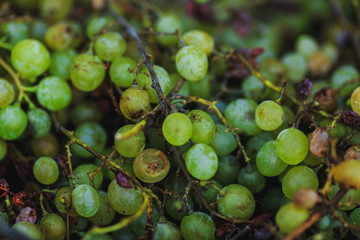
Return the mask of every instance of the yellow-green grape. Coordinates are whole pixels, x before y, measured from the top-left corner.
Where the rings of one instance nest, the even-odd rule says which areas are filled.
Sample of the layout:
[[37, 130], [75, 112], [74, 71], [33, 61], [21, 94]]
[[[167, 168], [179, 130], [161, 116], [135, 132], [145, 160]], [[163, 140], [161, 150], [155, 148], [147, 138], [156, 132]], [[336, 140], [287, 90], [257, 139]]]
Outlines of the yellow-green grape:
[[87, 36], [91, 39], [93, 39], [95, 35], [99, 34], [101, 32], [106, 28], [110, 26], [111, 26], [112, 22], [111, 18], [107, 17], [94, 17], [88, 24], [86, 28], [86, 32]]
[[309, 58], [316, 52], [320, 49], [319, 48], [318, 44], [315, 39], [311, 36], [307, 35], [304, 34], [299, 36], [296, 41], [295, 46], [296, 51], [304, 56], [304, 57]]
[[126, 49], [126, 42], [124, 38], [123, 38], [121, 34], [114, 32], [106, 32], [98, 37], [95, 42], [95, 51], [98, 57], [103, 60], [106, 61], [112, 61], [117, 57], [123, 55]]
[[303, 80], [307, 71], [307, 62], [306, 58], [302, 55], [298, 53], [288, 53], [283, 57], [282, 62], [286, 65], [289, 70], [287, 73], [287, 77], [290, 81], [294, 83], [298, 83]]
[[[147, 67], [146, 67], [141, 70], [141, 72], [137, 74], [136, 79], [137, 82], [140, 88], [142, 88], [148, 93], [149, 97], [151, 103], [159, 103], [159, 99], [156, 91], [152, 86], [152, 79], [150, 75], [149, 71]], [[162, 90], [165, 96], [172, 90], [172, 84], [169, 75], [165, 69], [155, 64], [154, 69], [154, 70], [159, 82], [161, 90]]]
[[158, 19], [155, 25], [155, 30], [158, 32], [170, 33], [174, 33], [174, 36], [168, 35], [169, 36], [163, 35], [165, 36], [157, 35], [156, 38], [160, 45], [166, 46], [175, 45], [177, 41], [177, 37], [175, 35], [175, 31], [178, 30], [181, 32], [182, 28], [182, 23], [180, 19], [174, 14], [173, 14], [167, 13], [169, 14], [162, 14]]
[[95, 215], [98, 210], [100, 206], [100, 198], [96, 190], [92, 187], [86, 184], [81, 184], [76, 187], [72, 192], [72, 203], [74, 206], [76, 211], [80, 216], [85, 217], [91, 217]]
[[13, 225], [12, 228], [12, 229], [17, 231], [34, 240], [44, 240], [46, 235], [42, 228], [30, 222], [22, 221], [23, 222], [18, 222]]
[[351, 106], [352, 110], [358, 114], [360, 114], [360, 87], [359, 87], [357, 88], [353, 91], [353, 92], [351, 96]]
[[53, 240], [64, 240], [66, 235], [66, 224], [63, 218], [57, 214], [53, 213], [50, 213], [41, 218], [41, 219], [39, 223], [44, 229], [46, 234], [46, 239]]
[[[354, 209], [357, 205], [355, 203], [359, 201], [360, 201], [360, 190], [351, 189], [347, 191], [347, 192], [341, 199], [339, 203], [339, 204], [343, 206], [339, 206], [339, 209], [342, 210], [350, 210]], [[333, 184], [335, 185], [330, 185], [328, 190], [327, 193], [328, 198], [331, 200], [334, 198], [339, 191], [340, 189], [339, 185]], [[348, 204], [351, 202], [353, 202], [353, 204]]]
[[93, 182], [91, 182], [91, 179], [89, 175], [93, 173], [97, 170], [97, 166], [93, 164], [83, 164], [76, 167], [73, 172], [74, 178], [73, 182], [75, 183], [73, 184], [86, 184], [92, 186], [96, 189], [100, 188], [103, 181], [103, 175], [101, 171], [97, 172], [93, 177]]
[[214, 42], [211, 36], [211, 35], [204, 31], [200, 30], [193, 30], [186, 32], [182, 37], [183, 41], [188, 45], [193, 45], [201, 49], [208, 57], [210, 54], [213, 50], [214, 46]]
[[5, 156], [7, 152], [7, 145], [6, 141], [0, 138], [0, 160], [2, 160]]
[[275, 220], [280, 229], [281, 232], [288, 233], [293, 231], [294, 230], [303, 223], [309, 218], [309, 213], [307, 209], [301, 208], [296, 207], [293, 203], [288, 203], [280, 208], [276, 215]]
[[109, 74], [111, 79], [114, 83], [120, 87], [128, 88], [129, 87], [133, 84], [135, 77], [133, 72], [132, 72], [135, 68], [136, 67], [136, 63], [133, 59], [126, 57], [119, 57], [114, 59], [110, 67]]
[[70, 75], [70, 72], [73, 60], [77, 55], [76, 51], [73, 49], [65, 49], [67, 50], [58, 51], [53, 53], [51, 57], [51, 64], [49, 70], [50, 74], [54, 76], [60, 77], [64, 79], [69, 79]]
[[234, 137], [230, 131], [226, 131], [227, 128], [222, 124], [215, 124], [215, 134], [210, 144], [211, 147], [216, 151], [217, 155], [221, 156], [229, 154], [237, 148], [237, 143]]
[[59, 171], [58, 166], [54, 159], [50, 157], [40, 157], [34, 164], [33, 168], [33, 172], [34, 176], [38, 182], [42, 183], [47, 185], [55, 183], [58, 178], [59, 174]]
[[185, 159], [186, 168], [192, 176], [200, 180], [208, 180], [214, 176], [218, 168], [218, 158], [214, 149], [212, 149], [209, 145], [205, 144], [196, 144], [190, 148], [186, 154]]
[[70, 216], [74, 216], [72, 217], [78, 216], [78, 214], [75, 209], [74, 205], [72, 203], [72, 194], [73, 188], [66, 186], [68, 187], [63, 187], [59, 189], [56, 193], [56, 195], [54, 201], [55, 206], [58, 211], [62, 213], [66, 213], [68, 212]]
[[63, 21], [57, 23], [53, 25], [49, 28], [48, 29], [45, 35], [45, 42], [48, 47], [55, 51], [64, 50], [71, 48], [75, 48], [79, 45], [80, 41], [80, 38], [82, 34], [81, 30], [81, 26], [78, 23], [70, 21]]
[[115, 217], [116, 213], [114, 209], [111, 206], [108, 199], [107, 193], [103, 191], [99, 191], [98, 193], [100, 198], [100, 205], [99, 209], [94, 216], [90, 217], [89, 219], [92, 223], [96, 225], [101, 226], [107, 225], [111, 223]]
[[309, 147], [309, 143], [307, 138], [305, 134], [301, 131], [295, 128], [289, 128], [280, 132], [276, 140], [276, 149], [277, 153], [281, 160], [290, 165], [296, 165], [300, 163], [300, 162], [304, 160], [308, 152]]
[[122, 134], [126, 133], [132, 129], [135, 125], [129, 124], [122, 127], [116, 132], [114, 141], [116, 150], [117, 150], [120, 155], [131, 158], [132, 157], [136, 157], [145, 147], [146, 141], [144, 132], [142, 130], [137, 133], [133, 136], [127, 139], [122, 140], [118, 138], [120, 138]]
[[360, 189], [360, 177], [359, 173], [360, 169], [360, 161], [356, 160], [347, 160], [342, 162], [335, 167], [334, 174], [334, 179], [337, 184], [341, 185], [347, 189]]
[[260, 173], [265, 176], [270, 177], [276, 176], [280, 174], [286, 169], [288, 165], [283, 161], [280, 159], [276, 151], [276, 146], [275, 148], [276, 142], [274, 141], [269, 141], [261, 147], [256, 156], [256, 165]]
[[13, 86], [6, 80], [2, 78], [0, 78], [0, 109], [9, 105], [12, 103], [15, 97], [15, 92]]
[[189, 45], [182, 48], [177, 52], [176, 57], [176, 66], [177, 70], [181, 76], [190, 81], [198, 81], [205, 77], [208, 69], [208, 60], [206, 54], [199, 48], [193, 45]]
[[206, 214], [202, 212], [195, 212], [190, 215], [184, 217], [181, 221], [180, 227], [181, 233], [184, 239], [185, 240], [215, 240], [215, 234], [216, 228], [215, 224], [209, 215]]
[[191, 121], [188, 116], [182, 113], [172, 113], [166, 117], [164, 122], [163, 123], [162, 128], [163, 134], [166, 140], [171, 144], [175, 146], [180, 146], [184, 144], [191, 138], [192, 132], [192, 125]]
[[255, 114], [255, 120], [259, 128], [266, 131], [271, 131], [277, 129], [282, 123], [284, 119], [285, 115], [283, 110], [281, 106], [277, 103], [269, 100], [270, 101], [265, 101], [260, 104], [256, 109]]
[[169, 172], [170, 168], [170, 163], [166, 155], [161, 151], [157, 149], [147, 149], [138, 154], [133, 163], [133, 167], [135, 175], [142, 181], [148, 183], [153, 183], [158, 182], [162, 180], [166, 177]]
[[209, 144], [212, 140], [215, 134], [215, 125], [212, 119], [209, 114], [201, 110], [192, 110], [192, 111], [187, 114], [187, 115], [190, 119], [192, 123], [193, 130], [191, 138], [193, 142], [198, 143], [200, 143]]
[[59, 20], [64, 18], [69, 14], [73, 7], [73, 0], [39, 0], [39, 11], [42, 17], [54, 21]]
[[126, 118], [130, 120], [135, 121], [139, 119], [145, 114], [147, 113], [150, 106], [149, 96], [147, 92], [145, 90], [138, 88], [132, 87], [134, 88], [129, 88], [124, 91], [120, 98], [120, 109], [122, 113]]
[[21, 136], [24, 131], [25, 131], [27, 124], [27, 116], [24, 112], [19, 106], [15, 105], [10, 105], [6, 107], [5, 107], [0, 110], [0, 137], [4, 139], [5, 140], [12, 140], [16, 139]]

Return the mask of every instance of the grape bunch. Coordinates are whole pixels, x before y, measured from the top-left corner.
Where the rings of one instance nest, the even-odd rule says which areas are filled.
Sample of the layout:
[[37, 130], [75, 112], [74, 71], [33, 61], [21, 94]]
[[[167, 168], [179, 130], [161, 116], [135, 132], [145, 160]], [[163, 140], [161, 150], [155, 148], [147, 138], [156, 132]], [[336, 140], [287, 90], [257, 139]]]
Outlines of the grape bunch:
[[110, 240], [152, 239], [156, 240], [275, 239], [360, 239], [360, 55], [358, 1], [294, 0], [272, 1], [194, 0], [177, 1], [85, 0], [3, 0], [0, 4], [0, 140], [0, 233], [10, 239], [59, 240], [67, 239]]

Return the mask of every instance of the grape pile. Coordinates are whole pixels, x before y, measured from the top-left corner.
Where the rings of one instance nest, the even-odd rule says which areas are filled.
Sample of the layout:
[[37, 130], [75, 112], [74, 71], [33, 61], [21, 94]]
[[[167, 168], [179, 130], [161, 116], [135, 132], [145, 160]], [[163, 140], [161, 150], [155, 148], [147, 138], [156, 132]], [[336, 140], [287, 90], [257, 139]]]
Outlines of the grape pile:
[[0, 224], [0, 235], [10, 239], [56, 240], [71, 239], [96, 240], [121, 240], [144, 239], [165, 240], [266, 239], [359, 239], [360, 234], [360, 78], [359, 1], [343, 0], [270, 0], [248, 1], [221, 0], [147, 1], [115, 0], [5, 0], [0, 3]]

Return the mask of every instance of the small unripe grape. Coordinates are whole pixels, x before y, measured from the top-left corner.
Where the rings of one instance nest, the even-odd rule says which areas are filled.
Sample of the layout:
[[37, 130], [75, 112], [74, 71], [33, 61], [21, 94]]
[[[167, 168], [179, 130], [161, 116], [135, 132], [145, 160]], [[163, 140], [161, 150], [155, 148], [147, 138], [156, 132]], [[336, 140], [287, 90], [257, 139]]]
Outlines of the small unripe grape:
[[65, 238], [66, 232], [66, 225], [64, 219], [60, 216], [54, 213], [50, 213], [41, 218], [40, 223], [40, 227], [41, 225], [44, 229], [46, 233], [46, 239], [57, 240], [62, 240]]
[[234, 137], [230, 131], [226, 131], [225, 132], [226, 128], [224, 125], [220, 124], [215, 124], [216, 129], [215, 134], [210, 144], [211, 147], [216, 151], [217, 155], [221, 156], [230, 154], [233, 151], [237, 148], [237, 143]]
[[42, 17], [46, 19], [53, 21], [59, 20], [64, 18], [69, 14], [72, 9], [73, 5], [73, 1], [71, 0], [39, 0], [39, 11]]
[[54, 76], [60, 77], [64, 79], [69, 79], [70, 75], [70, 72], [73, 60], [77, 55], [76, 51], [73, 49], [65, 49], [67, 50], [58, 51], [53, 53], [51, 57], [51, 64], [49, 70], [50, 74]]
[[288, 165], [283, 161], [280, 159], [276, 151], [276, 146], [275, 148], [276, 142], [274, 141], [268, 141], [267, 143], [263, 145], [259, 151], [256, 156], [256, 164], [257, 168], [261, 174], [265, 176], [270, 177], [276, 176], [280, 174], [286, 169]]
[[51, 133], [49, 133], [49, 134], [42, 138], [35, 138], [31, 140], [31, 146], [32, 150], [36, 157], [40, 157], [45, 156], [54, 157], [59, 151], [59, 143], [56, 137]]
[[281, 106], [275, 102], [273, 101], [264, 101], [256, 108], [255, 115], [255, 120], [258, 126], [263, 130], [267, 131], [271, 131], [277, 129], [282, 123], [284, 119], [285, 115], [283, 110]]
[[126, 42], [124, 38], [123, 38], [121, 34], [114, 32], [106, 32], [98, 37], [95, 42], [95, 49], [97, 56], [101, 59], [105, 61], [112, 61], [117, 57], [123, 55], [126, 49]]
[[360, 189], [360, 177], [359, 173], [360, 169], [360, 161], [356, 160], [347, 160], [343, 162], [342, 162], [335, 167], [334, 175], [334, 179], [336, 183], [343, 186], [347, 189]]
[[287, 66], [289, 70], [287, 76], [287, 78], [291, 81], [289, 82], [298, 83], [303, 80], [307, 71], [307, 62], [306, 58], [302, 55], [298, 53], [288, 53], [283, 57], [282, 62]]
[[114, 141], [116, 150], [117, 150], [119, 154], [125, 157], [136, 157], [145, 147], [146, 141], [144, 132], [142, 130], [133, 136], [127, 139], [122, 140], [120, 139], [119, 141], [119, 138], [122, 134], [127, 132], [132, 129], [135, 125], [131, 124], [129, 124], [122, 127], [116, 132]]
[[190, 81], [198, 81], [205, 77], [208, 69], [208, 60], [205, 53], [197, 47], [192, 45], [190, 45], [182, 48], [177, 52], [176, 57], [176, 66], [177, 70], [181, 76]]
[[28, 117], [29, 124], [35, 138], [40, 138], [44, 137], [49, 133], [51, 126], [51, 120], [47, 112], [42, 109], [38, 108], [31, 110], [27, 113]]
[[127, 88], [131, 86], [133, 84], [135, 77], [133, 72], [130, 72], [136, 67], [136, 63], [133, 59], [126, 57], [118, 57], [113, 60], [113, 61], [110, 67], [109, 74], [111, 79], [114, 83], [120, 87], [124, 87]]
[[306, 35], [303, 34], [298, 37], [296, 41], [295, 46], [296, 51], [304, 56], [304, 57], [309, 58], [319, 49], [318, 43], [316, 41], [312, 36]]
[[[193, 211], [193, 202], [192, 198], [188, 196], [189, 197], [185, 200], [182, 196], [171, 195], [166, 201], [165, 206], [166, 212], [173, 218], [180, 221], [188, 214], [186, 213]], [[183, 190], [181, 191], [178, 190], [177, 192], [183, 195]]]
[[138, 88], [133, 87], [135, 88], [129, 88], [124, 91], [120, 98], [120, 108], [122, 113], [126, 118], [130, 120], [135, 121], [139, 119], [145, 114], [147, 113], [150, 106], [150, 103], [148, 94], [145, 90]]
[[184, 239], [185, 240], [215, 240], [215, 232], [216, 228], [215, 224], [211, 218], [211, 217], [206, 214], [202, 212], [194, 212], [194, 213], [183, 218], [181, 222], [180, 227], [181, 233]]
[[14, 105], [10, 105], [6, 107], [5, 107], [0, 110], [0, 137], [4, 139], [5, 140], [12, 140], [16, 139], [21, 136], [24, 131], [25, 131], [27, 124], [27, 116], [24, 112], [19, 106]]
[[200, 180], [207, 180], [214, 176], [218, 168], [218, 158], [215, 151], [209, 145], [205, 144], [196, 144], [190, 148], [186, 154], [185, 159], [185, 164], [187, 169], [192, 176]]
[[48, 29], [45, 35], [45, 42], [47, 46], [53, 50], [57, 51], [60, 50], [65, 50], [71, 48], [75, 48], [79, 45], [80, 41], [81, 34], [81, 27], [78, 23], [70, 21], [63, 21], [57, 23], [53, 25], [49, 28]]
[[101, 171], [97, 172], [93, 177], [93, 181], [92, 184], [89, 175], [90, 174], [92, 174], [97, 168], [97, 166], [93, 164], [82, 164], [75, 168], [73, 172], [74, 178], [74, 180], [73, 180], [75, 184], [86, 184], [92, 186], [96, 189], [98, 189], [100, 188], [103, 181], [103, 175]]
[[[162, 14], [157, 21], [155, 25], [155, 30], [159, 32], [170, 33], [174, 33], [178, 29], [180, 32], [182, 28], [182, 23], [180, 19], [174, 14]], [[173, 45], [177, 42], [177, 37], [175, 36], [161, 36], [159, 35], [155, 37], [159, 43], [164, 46], [168, 46]]]
[[24, 221], [16, 223], [12, 226], [12, 229], [22, 233], [23, 234], [28, 237], [35, 240], [44, 240], [45, 238], [45, 232], [42, 231], [44, 230], [37, 225], [36, 225], [30, 222], [27, 222]]
[[191, 138], [192, 132], [192, 125], [191, 121], [189, 117], [182, 113], [173, 113], [169, 115], [168, 115], [163, 123], [162, 128], [163, 134], [166, 140], [171, 144], [175, 146], [180, 146], [184, 144]]
[[100, 198], [96, 190], [92, 187], [86, 184], [81, 184], [76, 187], [72, 192], [72, 203], [74, 206], [76, 211], [80, 216], [85, 217], [91, 217], [95, 215], [98, 210], [100, 206]]
[[186, 32], [182, 37], [183, 41], [188, 45], [193, 45], [201, 49], [208, 57], [210, 54], [213, 50], [214, 46], [214, 42], [212, 38], [208, 33], [201, 30], [193, 30]]
[[186, 115], [191, 119], [193, 131], [191, 138], [193, 142], [198, 143], [200, 143], [209, 144], [212, 140], [215, 134], [215, 125], [210, 115], [203, 111], [199, 110], [193, 110]]
[[218, 168], [216, 174], [216, 178], [220, 183], [224, 185], [228, 185], [235, 182], [237, 178], [238, 174], [240, 170], [240, 159], [231, 155], [225, 155], [223, 156], [219, 156], [218, 159]]
[[73, 188], [69, 187], [62, 187], [56, 192], [56, 196], [54, 200], [54, 204], [55, 204], [57, 210], [62, 213], [67, 213], [67, 209], [68, 211], [70, 216], [74, 216], [72, 217], [78, 216], [78, 214], [75, 209], [74, 205], [72, 203], [72, 194]]
[[309, 213], [307, 209], [301, 208], [296, 207], [293, 203], [289, 203], [289, 204], [282, 206], [277, 213], [275, 219], [277, 224], [282, 232], [287, 233], [291, 232], [294, 230], [309, 218]]
[[135, 175], [142, 181], [148, 183], [153, 183], [158, 182], [164, 179], [167, 175], [170, 169], [170, 163], [166, 155], [161, 151], [157, 149], [147, 149], [138, 154], [133, 163], [133, 167]]
[[107, 225], [111, 223], [115, 217], [116, 213], [114, 209], [111, 206], [108, 199], [107, 193], [103, 191], [99, 191], [98, 193], [100, 198], [100, 205], [99, 209], [94, 216], [90, 217], [89, 219], [92, 223], [96, 225], [101, 226]]
[[9, 105], [12, 103], [15, 97], [15, 94], [13, 86], [6, 80], [2, 78], [0, 78], [0, 109]]
[[50, 157], [40, 157], [35, 163], [33, 167], [33, 173], [37, 181], [38, 181], [43, 184], [49, 185], [55, 183], [58, 178], [59, 174], [59, 171], [58, 166], [54, 159]]
[[179, 228], [178, 227], [175, 223], [169, 221], [164, 217], [160, 217], [160, 219], [154, 230], [154, 240], [162, 240], [169, 239], [176, 240], [180, 240], [182, 239], [182, 235]]
[[97, 34], [101, 32], [104, 28], [109, 27], [111, 24], [111, 19], [108, 17], [94, 17], [88, 24], [86, 28], [86, 32], [87, 36], [91, 39]]
[[239, 173], [237, 177], [237, 182], [242, 185], [246, 187], [254, 194], [261, 192], [264, 189], [266, 181], [265, 177], [257, 170], [255, 166], [248, 165], [248, 166], [242, 168]]

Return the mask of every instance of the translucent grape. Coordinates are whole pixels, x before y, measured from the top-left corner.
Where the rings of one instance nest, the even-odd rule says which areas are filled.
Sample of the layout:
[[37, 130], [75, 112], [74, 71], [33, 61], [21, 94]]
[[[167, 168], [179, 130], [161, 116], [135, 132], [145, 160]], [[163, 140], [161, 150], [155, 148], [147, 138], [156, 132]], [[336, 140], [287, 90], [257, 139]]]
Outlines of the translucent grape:
[[[181, 33], [182, 25], [181, 20], [174, 14], [162, 14], [158, 19], [155, 25], [155, 30], [159, 32], [170, 33], [174, 33], [178, 29]], [[164, 35], [164, 36], [157, 35], [156, 38], [159, 43], [164, 46], [168, 46], [173, 45], [177, 42], [177, 40], [176, 36], [167, 35], [169, 36]]]
[[7, 145], [6, 141], [0, 138], [0, 160], [2, 160], [5, 156], [7, 152]]
[[85, 217], [91, 217], [95, 215], [98, 210], [100, 206], [100, 198], [96, 190], [92, 187], [86, 184], [81, 184], [76, 187], [72, 192], [72, 203], [74, 206], [76, 211], [80, 216]]
[[69, 187], [61, 187], [56, 193], [57, 197], [55, 197], [54, 202], [55, 205], [57, 210], [62, 213], [67, 213], [67, 210], [69, 210], [69, 215], [75, 217], [73, 216], [78, 216], [78, 214], [75, 209], [74, 205], [72, 203], [72, 194], [73, 188]]
[[245, 78], [242, 85], [242, 89], [245, 97], [251, 99], [258, 100], [262, 97], [261, 94], [264, 88], [264, 86], [263, 82], [256, 77], [252, 75]]
[[176, 66], [177, 70], [181, 76], [190, 81], [198, 81], [205, 77], [208, 69], [208, 60], [204, 52], [198, 48], [192, 45], [190, 45], [182, 48], [177, 52], [176, 57]]
[[185, 159], [186, 168], [192, 176], [200, 180], [207, 180], [214, 176], [218, 168], [218, 158], [215, 151], [209, 145], [205, 144], [196, 144], [190, 148], [186, 154]]
[[129, 70], [133, 70], [136, 66], [136, 62], [132, 59], [127, 57], [119, 57], [114, 59], [110, 67], [109, 74], [111, 79], [114, 83], [120, 87], [128, 88], [129, 87], [133, 84], [135, 78], [134, 74]]
[[290, 81], [294, 83], [298, 83], [303, 80], [307, 71], [307, 62], [304, 56], [298, 53], [288, 53], [283, 57], [282, 62], [286, 65], [289, 70], [287, 73], [287, 76]]
[[210, 145], [216, 152], [219, 156], [227, 155], [233, 151], [237, 148], [237, 144], [235, 139], [233, 135], [232, 135], [230, 131], [225, 132], [226, 128], [224, 125], [220, 124], [215, 124], [216, 129], [215, 134], [212, 141], [211, 141]]
[[211, 36], [207, 32], [200, 30], [193, 30], [186, 32], [182, 37], [183, 41], [188, 45], [193, 45], [201, 49], [208, 57], [210, 54], [213, 50], [214, 46], [214, 42]]
[[59, 176], [59, 171], [58, 166], [54, 159], [50, 157], [42, 157], [38, 159], [37, 159], [33, 167], [33, 174], [37, 181], [43, 184], [47, 185], [55, 183]]
[[5, 38], [9, 39], [6, 41], [8, 42], [12, 45], [13, 45], [22, 40], [27, 38], [28, 36], [28, 26], [26, 23], [22, 22], [12, 21], [13, 22], [8, 22], [2, 25], [0, 29], [0, 32], [2, 32], [2, 35], [7, 37]]
[[42, 79], [38, 87], [37, 95], [37, 99], [41, 105], [51, 111], [57, 111], [61, 110], [65, 108], [70, 104], [72, 97], [71, 90], [67, 82], [63, 79], [59, 77], [47, 77]]
[[130, 124], [122, 127], [116, 132], [114, 141], [116, 150], [120, 153], [119, 154], [125, 157], [136, 157], [145, 147], [145, 145], [146, 141], [144, 132], [142, 131], [139, 132], [133, 136], [127, 139], [123, 140], [119, 140], [119, 138], [118, 137], [127, 132], [135, 126], [135, 125]]
[[307, 138], [305, 134], [299, 130], [295, 128], [289, 128], [280, 132], [276, 140], [276, 149], [277, 153], [281, 160], [290, 165], [295, 165], [299, 163], [304, 160], [308, 152], [309, 144]]
[[44, 229], [46, 234], [46, 239], [58, 240], [62, 240], [65, 238], [66, 234], [66, 225], [64, 219], [60, 216], [54, 213], [50, 213], [41, 218], [41, 219], [39, 223]]
[[165, 217], [160, 217], [160, 219], [154, 230], [154, 236], [153, 234], [154, 240], [163, 240], [168, 239], [177, 240], [181, 240], [182, 238], [182, 236], [180, 230], [176, 224], [167, 220]]
[[124, 38], [123, 38], [121, 34], [114, 32], [106, 32], [98, 37], [95, 42], [95, 51], [98, 57], [103, 60], [106, 61], [112, 61], [117, 57], [123, 55], [126, 49], [126, 42]]
[[223, 155], [225, 156], [220, 156], [218, 159], [218, 168], [216, 174], [216, 179], [221, 183], [224, 185], [227, 185], [232, 183], [235, 182], [237, 177], [240, 170], [240, 163], [239, 159], [231, 155]]
[[180, 146], [186, 143], [190, 138], [192, 134], [192, 125], [191, 121], [188, 116], [182, 113], [172, 113], [166, 117], [164, 122], [163, 123], [162, 128], [163, 134], [166, 140], [171, 144], [175, 146]]
[[115, 217], [116, 213], [114, 209], [111, 206], [109, 202], [107, 193], [103, 191], [99, 191], [98, 193], [100, 198], [100, 205], [99, 209], [94, 216], [90, 217], [89, 219], [92, 223], [96, 225], [101, 226], [107, 225], [111, 223]]
[[38, 226], [30, 222], [27, 222], [23, 221], [21, 222], [15, 223], [12, 227], [12, 229], [22, 233], [23, 234], [28, 237], [35, 240], [44, 240], [45, 238], [45, 234], [42, 229]]
[[97, 168], [97, 166], [93, 164], [82, 164], [75, 168], [73, 172], [74, 178], [74, 180], [73, 180], [75, 184], [86, 184], [92, 186], [96, 189], [98, 189], [100, 188], [103, 181], [103, 175], [101, 171], [97, 172], [96, 175], [93, 175], [93, 185], [91, 182], [90, 178], [88, 174], [90, 173], [91, 175]]
[[120, 109], [122, 113], [126, 118], [130, 120], [135, 121], [139, 119], [145, 114], [147, 113], [150, 106], [149, 96], [147, 92], [145, 90], [138, 88], [133, 87], [125, 90], [122, 94], [120, 98]]
[[277, 213], [275, 219], [277, 224], [282, 232], [287, 233], [291, 232], [294, 230], [309, 218], [309, 213], [307, 209], [305, 209], [297, 208], [292, 202], [281, 207]]
[[277, 129], [282, 123], [285, 117], [284, 111], [280, 105], [273, 101], [264, 101], [256, 108], [255, 115], [255, 120], [259, 128], [266, 131], [271, 131]]
[[276, 176], [280, 174], [286, 169], [288, 165], [283, 161], [280, 159], [277, 153], [276, 148], [276, 141], [270, 141], [263, 145], [259, 151], [256, 156], [256, 164], [257, 168], [261, 174], [265, 176], [270, 177]]
[[79, 45], [80, 41], [80, 38], [82, 34], [81, 30], [81, 26], [78, 23], [70, 21], [61, 21], [49, 27], [45, 35], [45, 42], [48, 47], [55, 51], [64, 50], [71, 48], [75, 48]]
[[190, 215], [183, 218], [180, 224], [180, 228], [182, 236], [183, 236], [184, 240], [215, 240], [215, 232], [216, 228], [215, 224], [211, 218], [211, 217], [206, 214], [202, 212], [195, 212]]
[[12, 103], [15, 97], [15, 92], [13, 86], [6, 80], [2, 78], [0, 78], [0, 109], [9, 105]]
[[237, 182], [242, 185], [246, 187], [254, 194], [261, 192], [264, 189], [265, 185], [265, 178], [254, 166], [248, 165], [248, 166], [241, 168], [239, 173], [237, 177]]
[[215, 125], [209, 114], [201, 110], [191, 110], [187, 115], [190, 119], [192, 123], [192, 129], [193, 129], [191, 138], [193, 142], [198, 143], [200, 143], [209, 144], [212, 140], [215, 134]]
[[336, 183], [343, 186], [344, 188], [349, 189], [360, 189], [360, 177], [358, 173], [360, 170], [360, 161], [352, 159], [350, 159], [342, 162], [336, 166], [333, 175], [334, 173], [334, 179]]
[[111, 24], [111, 19], [108, 17], [94, 17], [89, 23], [86, 28], [86, 32], [87, 36], [91, 39], [97, 34], [101, 32], [104, 28], [109, 27]]
[[27, 117], [23, 110], [18, 106], [16, 105], [10, 105], [6, 107], [5, 107], [0, 110], [0, 137], [4, 139], [5, 140], [12, 140], [16, 139], [21, 136], [24, 131], [25, 131], [27, 124]]
[[58, 51], [52, 54], [51, 59], [51, 64], [49, 70], [50, 74], [54, 76], [60, 77], [64, 79], [69, 79], [70, 77], [70, 72], [73, 60], [77, 55], [76, 51], [73, 49], [66, 49], [68, 50]]

